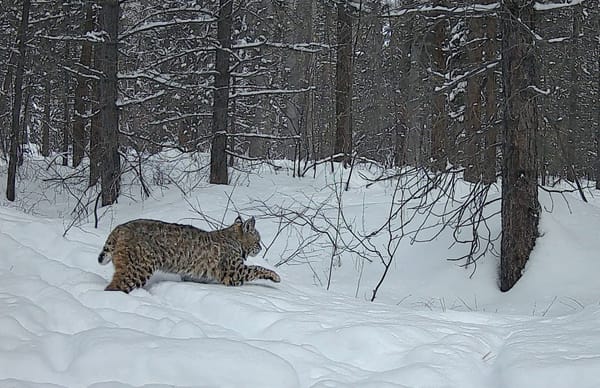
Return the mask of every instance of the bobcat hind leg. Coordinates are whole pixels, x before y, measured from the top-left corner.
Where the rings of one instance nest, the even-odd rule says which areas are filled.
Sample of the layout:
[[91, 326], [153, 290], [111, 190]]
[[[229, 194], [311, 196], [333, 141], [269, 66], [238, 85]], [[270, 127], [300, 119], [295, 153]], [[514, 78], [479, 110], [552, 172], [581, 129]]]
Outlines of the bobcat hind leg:
[[121, 291], [127, 293], [136, 288], [142, 288], [147, 283], [153, 272], [152, 268], [147, 268], [134, 264], [129, 260], [123, 260], [119, 257], [119, 253], [115, 253], [113, 256], [113, 262], [115, 269], [111, 282], [106, 286], [105, 291]]

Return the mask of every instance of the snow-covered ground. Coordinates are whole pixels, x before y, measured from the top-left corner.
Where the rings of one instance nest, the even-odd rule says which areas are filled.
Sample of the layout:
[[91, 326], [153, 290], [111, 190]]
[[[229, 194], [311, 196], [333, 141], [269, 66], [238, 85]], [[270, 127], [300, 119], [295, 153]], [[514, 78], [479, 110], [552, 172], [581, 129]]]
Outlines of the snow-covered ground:
[[[374, 303], [368, 301], [384, 267], [376, 260], [367, 262], [347, 251], [333, 267], [330, 290], [326, 290], [331, 251], [321, 239], [285, 264], [274, 267], [301, 243], [303, 229], [278, 231], [279, 221], [258, 212], [259, 203], [294, 207], [293, 202], [320, 204], [333, 201], [331, 185], [341, 177], [323, 167], [315, 177], [293, 178], [288, 170], [264, 168], [257, 174], [235, 173], [236, 186], [211, 186], [201, 182], [186, 197], [173, 185], [159, 189], [154, 185], [152, 198], [140, 201], [138, 185], [125, 186], [119, 205], [103, 211], [98, 230], [94, 228], [92, 217], [70, 228], [75, 201], [67, 192], [41, 183], [31, 166], [23, 172], [32, 181], [19, 184], [21, 201], [11, 205], [2, 199], [0, 210], [0, 387], [283, 387], [450, 387], [465, 388], [600, 387], [600, 192], [588, 192], [590, 203], [584, 203], [575, 195], [539, 194], [543, 209], [538, 243], [521, 281], [509, 293], [499, 293], [496, 280], [498, 259], [491, 254], [479, 260], [475, 275], [446, 258], [463, 254], [466, 247], [452, 245], [451, 230], [428, 243], [402, 242]], [[267, 254], [252, 261], [277, 270], [283, 279], [280, 284], [258, 281], [236, 288], [180, 281], [171, 275], [157, 275], [146, 287], [127, 294], [102, 291], [112, 275], [112, 266], [98, 266], [96, 258], [107, 235], [115, 225], [133, 218], [154, 218], [210, 228], [206, 220], [233, 221], [237, 213], [256, 216]], [[368, 187], [357, 173], [342, 200], [345, 214], [361, 230], [380, 224], [387, 214], [393, 185], [386, 181]], [[4, 173], [0, 187], [4, 193]]]

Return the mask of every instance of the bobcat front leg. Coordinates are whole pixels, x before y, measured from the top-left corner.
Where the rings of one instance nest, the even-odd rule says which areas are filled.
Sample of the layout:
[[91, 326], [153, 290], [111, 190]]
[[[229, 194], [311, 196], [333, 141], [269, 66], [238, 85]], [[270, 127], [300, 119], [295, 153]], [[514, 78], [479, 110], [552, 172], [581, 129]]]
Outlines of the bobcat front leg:
[[280, 277], [276, 272], [259, 266], [252, 265], [248, 266], [244, 264], [243, 260], [240, 257], [239, 259], [229, 260], [225, 260], [220, 263], [220, 273], [218, 279], [220, 283], [229, 286], [240, 286], [245, 282], [257, 279], [263, 279], [270, 280], [277, 283], [280, 282]]
[[273, 271], [260, 266], [252, 265], [248, 266], [244, 265], [243, 281], [250, 281], [256, 279], [261, 279], [270, 280], [276, 283], [280, 283], [280, 278], [278, 274]]

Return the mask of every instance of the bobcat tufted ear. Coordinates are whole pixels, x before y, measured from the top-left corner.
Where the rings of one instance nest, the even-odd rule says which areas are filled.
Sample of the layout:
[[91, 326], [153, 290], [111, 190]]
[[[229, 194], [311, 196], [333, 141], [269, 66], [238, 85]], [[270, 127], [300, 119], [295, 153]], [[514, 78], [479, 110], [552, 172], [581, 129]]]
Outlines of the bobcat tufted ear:
[[243, 231], [246, 233], [250, 231], [255, 229], [255, 218], [253, 217], [249, 218], [251, 219], [246, 220], [243, 224]]
[[242, 220], [241, 216], [238, 215], [235, 220], [234, 223], [234, 225], [241, 225], [243, 224], [243, 220]]

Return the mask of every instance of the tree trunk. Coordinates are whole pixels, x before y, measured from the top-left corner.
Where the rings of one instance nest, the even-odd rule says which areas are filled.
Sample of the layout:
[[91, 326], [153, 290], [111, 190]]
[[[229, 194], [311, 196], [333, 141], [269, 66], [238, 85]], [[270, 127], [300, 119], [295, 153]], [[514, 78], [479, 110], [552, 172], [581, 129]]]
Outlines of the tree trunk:
[[[596, 164], [595, 172], [596, 186], [595, 184], [596, 189], [600, 189], [600, 108], [597, 111], [596, 132], [595, 130], [596, 140], [596, 156], [595, 160]], [[597, 101], [600, 101], [600, 56], [598, 56], [597, 65]], [[597, 48], [596, 52], [600, 52], [600, 17], [596, 18], [597, 31], [596, 29], [598, 35], [596, 40], [597, 44]]]
[[[482, 148], [481, 129], [481, 81], [481, 76], [470, 76], [467, 81], [467, 97], [465, 113], [465, 131], [467, 135], [464, 159], [464, 179], [468, 182], [474, 183], [481, 180], [481, 152]], [[483, 35], [481, 17], [471, 17], [469, 22], [471, 41], [475, 46], [468, 49], [469, 62], [473, 67], [483, 62], [483, 53], [481, 39]]]
[[[434, 91], [433, 96], [432, 130], [431, 135], [431, 160], [432, 168], [436, 171], [445, 171], [448, 157], [446, 144], [449, 140], [448, 137], [446, 105], [446, 94], [442, 91]], [[439, 74], [446, 74], [446, 55], [444, 50], [444, 46], [446, 38], [446, 18], [440, 18], [436, 20], [433, 32], [433, 40], [432, 44], [433, 52], [433, 66], [435, 71]], [[446, 79], [442, 79], [440, 83], [443, 84]], [[438, 5], [444, 5], [440, 1]]]
[[[7, 155], [8, 149], [11, 146], [7, 143], [10, 137], [10, 125], [9, 121], [11, 117], [8, 113], [12, 110], [9, 103], [10, 99], [9, 97], [12, 93], [11, 89], [13, 85], [13, 70], [17, 57], [13, 51], [11, 50], [7, 65], [7, 70], [2, 85], [2, 91], [0, 94], [0, 112], [6, 112], [7, 116], [7, 121], [0, 121], [0, 150], [3, 155]], [[4, 132], [5, 128], [9, 129], [6, 133]]]
[[[90, 106], [91, 110], [90, 138], [89, 157], [90, 161], [89, 184], [89, 188], [97, 184], [100, 178], [101, 151], [100, 136], [101, 128], [99, 82], [97, 79], [91, 79], [90, 84], [91, 88], [90, 92], [91, 102]], [[95, 69], [99, 69], [100, 59], [100, 47], [96, 44], [92, 48], [93, 65]]]
[[334, 147], [334, 154], [343, 154], [342, 160], [346, 166], [349, 162], [352, 154], [353, 139], [352, 138], [352, 61], [353, 57], [352, 26], [352, 17], [350, 7], [347, 1], [337, 4], [337, 48], [336, 71], [336, 86], [335, 90], [336, 106], [336, 131]]
[[398, 91], [394, 93], [396, 101], [395, 105], [396, 111], [397, 122], [394, 127], [394, 141], [395, 145], [394, 158], [394, 166], [401, 167], [407, 165], [407, 139], [410, 126], [410, 116], [408, 112], [409, 97], [411, 93], [410, 88], [410, 77], [413, 60], [411, 55], [414, 39], [413, 22], [411, 17], [405, 26], [398, 26], [397, 30], [392, 32], [393, 45], [396, 45], [401, 57], [398, 63], [399, 70]]
[[211, 150], [210, 183], [215, 184], [228, 184], [227, 155], [226, 156], [227, 142], [229, 87], [230, 72], [229, 65], [231, 42], [232, 16], [232, 10], [233, 0], [220, 0], [219, 5], [219, 18], [217, 24], [217, 36], [220, 46], [216, 51], [215, 80], [215, 87], [213, 101], [212, 130], [213, 136]]
[[500, 268], [500, 287], [502, 291], [507, 291], [513, 287], [520, 277], [538, 236], [538, 227], [540, 208], [537, 196], [537, 171], [536, 139], [538, 123], [535, 85], [537, 85], [534, 41], [531, 32], [534, 28], [534, 13], [533, 2], [526, 0], [512, 0], [504, 2], [502, 20], [502, 65], [505, 103], [503, 144], [502, 195], [501, 215], [502, 219], [501, 259]]
[[566, 141], [561, 142], [563, 150], [563, 156], [565, 164], [566, 176], [569, 181], [574, 182], [577, 180], [576, 171], [574, 167], [577, 161], [577, 157], [576, 142], [580, 129], [578, 125], [579, 85], [582, 71], [581, 66], [581, 61], [578, 50], [581, 19], [581, 6], [572, 6], [572, 29], [571, 38], [569, 44], [568, 57], [571, 62], [569, 78], [570, 87], [568, 101], [568, 107], [566, 135]]
[[116, 103], [118, 95], [117, 87], [118, 43], [119, 4], [118, 0], [101, 0], [102, 7], [100, 11], [99, 26], [104, 33], [104, 40], [100, 46], [99, 67], [103, 74], [99, 84], [100, 108], [100, 120], [101, 124], [100, 135], [101, 186], [102, 206], [113, 204], [117, 200], [120, 189], [120, 158], [118, 150], [119, 142], [119, 134], [118, 130], [119, 122], [118, 109]]
[[[69, 123], [70, 125], [69, 106], [69, 84], [70, 76], [68, 71], [64, 70], [63, 98], [63, 122], [62, 165], [67, 167], [69, 156], [70, 132]], [[70, 46], [69, 42], [65, 41], [64, 56], [64, 60], [67, 64], [70, 56]]]
[[17, 154], [19, 141], [18, 137], [20, 124], [20, 118], [23, 87], [22, 88], [25, 63], [25, 42], [29, 19], [30, 4], [30, 0], [23, 0], [23, 4], [20, 24], [18, 29], [17, 44], [18, 52], [17, 65], [15, 73], [14, 88], [14, 97], [11, 121], [11, 131], [7, 185], [7, 189], [6, 194], [9, 201], [15, 201], [16, 172], [17, 166]]
[[[78, 167], [84, 156], [86, 143], [85, 134], [85, 125], [87, 120], [86, 113], [86, 99], [88, 95], [89, 86], [86, 78], [78, 74], [77, 79], [77, 85], [75, 91], [73, 130], [72, 137], [73, 159], [73, 167]], [[92, 46], [91, 42], [85, 41], [82, 44], [80, 60], [79, 63], [80, 67], [79, 71], [85, 71], [91, 66]], [[83, 28], [83, 34], [85, 35], [93, 30], [93, 19], [92, 6], [91, 2], [86, 2], [86, 17]]]
[[[483, 182], [488, 185], [496, 182], [496, 158], [498, 130], [495, 123], [497, 118], [496, 96], [497, 88], [495, 70], [495, 66], [487, 69], [485, 90], [486, 94], [485, 107], [485, 117], [486, 121], [485, 132], [485, 143], [483, 169], [482, 173], [483, 177]], [[489, 62], [497, 57], [496, 38], [497, 40], [497, 20], [493, 17], [487, 17], [487, 24], [486, 58]]]
[[41, 150], [42, 156], [47, 157], [50, 155], [50, 134], [51, 108], [51, 84], [50, 79], [47, 75], [44, 79], [44, 85], [45, 89], [44, 96], [44, 118], [42, 122], [42, 146]]

